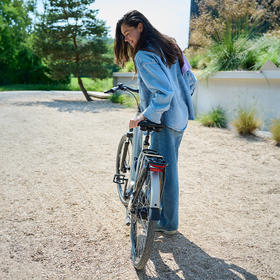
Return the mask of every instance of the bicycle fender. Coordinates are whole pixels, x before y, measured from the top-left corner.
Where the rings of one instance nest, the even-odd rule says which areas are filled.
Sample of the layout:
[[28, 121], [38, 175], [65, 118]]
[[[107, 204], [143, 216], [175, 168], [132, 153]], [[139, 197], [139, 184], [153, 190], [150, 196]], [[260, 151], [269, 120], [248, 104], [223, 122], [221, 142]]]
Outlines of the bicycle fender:
[[158, 172], [150, 171], [151, 185], [151, 194], [150, 209], [149, 214], [150, 220], [159, 220], [160, 218], [160, 179], [159, 174]]
[[149, 213], [149, 219], [152, 220], [156, 221], [160, 220], [160, 209], [158, 208], [150, 208]]

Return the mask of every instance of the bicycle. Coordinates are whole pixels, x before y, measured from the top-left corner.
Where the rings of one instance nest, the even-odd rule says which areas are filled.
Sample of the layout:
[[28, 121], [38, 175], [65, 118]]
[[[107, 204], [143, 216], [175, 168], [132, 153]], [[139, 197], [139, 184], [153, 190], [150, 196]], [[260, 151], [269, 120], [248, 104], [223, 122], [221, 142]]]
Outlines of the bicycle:
[[[126, 209], [126, 225], [130, 226], [131, 248], [131, 256], [134, 267], [139, 271], [144, 268], [151, 254], [155, 233], [155, 229], [157, 222], [160, 218], [160, 201], [165, 179], [165, 172], [167, 164], [162, 156], [156, 151], [150, 149], [150, 132], [156, 133], [161, 131], [165, 127], [161, 124], [157, 124], [147, 120], [139, 122], [139, 127], [132, 129], [122, 136], [118, 146], [116, 160], [116, 173], [114, 176], [113, 182], [117, 184], [118, 193], [120, 200]], [[129, 87], [122, 84], [118, 85], [105, 93], [113, 93], [120, 90], [129, 92], [135, 98], [138, 109], [138, 113], [140, 113], [138, 101], [134, 93], [138, 93], [138, 90]], [[144, 142], [143, 139], [143, 131], [145, 131]]]

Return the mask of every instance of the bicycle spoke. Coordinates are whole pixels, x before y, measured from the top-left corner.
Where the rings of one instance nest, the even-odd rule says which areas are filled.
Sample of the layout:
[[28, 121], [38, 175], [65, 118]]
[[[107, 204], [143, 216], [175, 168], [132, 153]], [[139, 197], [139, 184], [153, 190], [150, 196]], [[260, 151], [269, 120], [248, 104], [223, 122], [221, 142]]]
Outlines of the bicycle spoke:
[[134, 265], [137, 269], [142, 269], [145, 265], [150, 255], [151, 250], [154, 236], [155, 221], [149, 220], [150, 193], [150, 179], [147, 171], [144, 176], [148, 176], [142, 180], [143, 184], [136, 200], [134, 212], [131, 227], [132, 252], [132, 258]]

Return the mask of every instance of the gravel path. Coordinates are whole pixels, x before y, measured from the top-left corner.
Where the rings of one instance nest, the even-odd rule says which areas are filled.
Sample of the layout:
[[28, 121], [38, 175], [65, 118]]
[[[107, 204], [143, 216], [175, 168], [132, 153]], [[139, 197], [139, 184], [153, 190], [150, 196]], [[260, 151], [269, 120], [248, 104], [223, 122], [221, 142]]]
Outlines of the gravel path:
[[131, 264], [130, 257], [129, 228], [125, 226], [125, 212], [117, 197], [116, 188], [112, 182], [116, 149], [120, 137], [127, 127], [128, 119], [134, 115], [134, 109], [127, 109], [103, 100], [86, 103], [81, 94], [70, 92], [0, 92], [0, 279], [129, 279], [218, 279], [256, 279], [275, 280], [280, 278], [280, 149], [274, 146], [273, 141], [263, 138], [241, 138], [228, 130], [204, 128], [194, 121], [190, 122], [181, 146], [180, 157], [180, 221], [179, 234], [172, 237], [157, 235], [152, 256], [144, 271], [137, 273]]

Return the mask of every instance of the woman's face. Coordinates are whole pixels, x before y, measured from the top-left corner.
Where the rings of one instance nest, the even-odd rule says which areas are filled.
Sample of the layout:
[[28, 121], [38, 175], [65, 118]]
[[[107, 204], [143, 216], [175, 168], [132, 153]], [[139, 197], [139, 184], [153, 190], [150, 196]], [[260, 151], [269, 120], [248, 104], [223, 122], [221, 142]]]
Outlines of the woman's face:
[[137, 27], [135, 27], [124, 24], [121, 25], [121, 32], [124, 37], [124, 41], [129, 43], [131, 47], [135, 48], [139, 40], [141, 33], [143, 30], [143, 24], [141, 23], [139, 23]]

